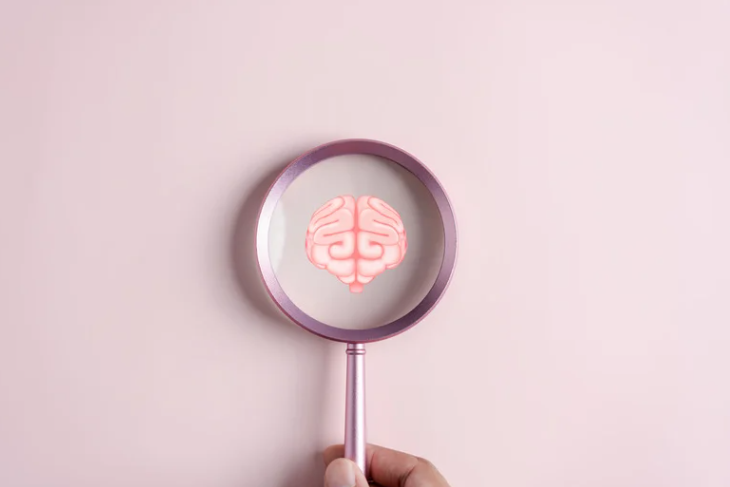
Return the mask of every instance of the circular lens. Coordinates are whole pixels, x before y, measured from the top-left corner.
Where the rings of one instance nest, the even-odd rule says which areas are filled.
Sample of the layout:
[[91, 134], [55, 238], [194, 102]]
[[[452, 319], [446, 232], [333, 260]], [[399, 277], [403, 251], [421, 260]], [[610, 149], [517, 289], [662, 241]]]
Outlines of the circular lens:
[[[261, 207], [256, 230], [256, 252], [259, 269], [266, 288], [276, 304], [291, 320], [311, 332], [328, 339], [350, 343], [374, 342], [401, 333], [419, 322], [439, 301], [449, 284], [456, 261], [456, 225], [451, 205], [442, 187], [428, 169], [411, 155], [389, 144], [365, 139], [347, 139], [322, 145], [302, 155], [286, 167], [270, 188]], [[300, 249], [302, 232], [304, 236], [304, 253]], [[345, 285], [350, 294], [342, 293]]]
[[352, 330], [378, 327], [402, 317], [422, 301], [436, 280], [444, 253], [444, 235], [438, 207], [427, 188], [409, 171], [394, 162], [372, 156], [356, 154], [332, 157], [310, 167], [294, 179], [278, 200], [269, 227], [269, 255], [276, 278], [284, 292], [293, 303], [310, 317], [334, 327]]

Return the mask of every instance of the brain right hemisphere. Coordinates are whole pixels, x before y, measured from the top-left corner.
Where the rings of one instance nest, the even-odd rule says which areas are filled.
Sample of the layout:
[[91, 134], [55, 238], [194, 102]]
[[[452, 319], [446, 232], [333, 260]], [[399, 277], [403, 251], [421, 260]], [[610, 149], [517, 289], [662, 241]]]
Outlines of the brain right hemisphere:
[[372, 196], [361, 196], [357, 200], [351, 195], [337, 197], [329, 201], [313, 214], [307, 230], [305, 249], [309, 260], [320, 269], [325, 269], [349, 286], [350, 291], [356, 293], [362, 292], [363, 286], [388, 269], [393, 269], [401, 263], [405, 256], [407, 248], [406, 232], [401, 218], [397, 211], [380, 199]]

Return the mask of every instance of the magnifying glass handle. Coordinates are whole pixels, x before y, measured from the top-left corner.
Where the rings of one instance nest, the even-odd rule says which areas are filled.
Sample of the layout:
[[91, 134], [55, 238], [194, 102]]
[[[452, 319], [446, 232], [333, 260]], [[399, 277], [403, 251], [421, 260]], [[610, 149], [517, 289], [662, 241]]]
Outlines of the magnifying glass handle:
[[366, 476], [367, 474], [367, 464], [365, 431], [366, 427], [365, 416], [365, 344], [347, 344], [347, 358], [346, 412], [345, 417], [345, 457], [356, 463]]

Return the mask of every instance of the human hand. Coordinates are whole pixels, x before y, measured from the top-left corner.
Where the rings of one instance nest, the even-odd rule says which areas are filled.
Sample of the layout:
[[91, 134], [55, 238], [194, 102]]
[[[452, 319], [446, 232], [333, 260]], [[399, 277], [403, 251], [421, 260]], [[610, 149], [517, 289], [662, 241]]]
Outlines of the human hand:
[[[376, 485], [383, 487], [449, 487], [447, 481], [429, 461], [409, 454], [372, 445], [368, 445], [367, 452], [370, 475]], [[341, 444], [328, 448], [324, 453], [324, 459], [327, 466], [325, 474], [325, 487], [368, 487], [368, 481], [355, 463], [343, 458], [344, 448]]]

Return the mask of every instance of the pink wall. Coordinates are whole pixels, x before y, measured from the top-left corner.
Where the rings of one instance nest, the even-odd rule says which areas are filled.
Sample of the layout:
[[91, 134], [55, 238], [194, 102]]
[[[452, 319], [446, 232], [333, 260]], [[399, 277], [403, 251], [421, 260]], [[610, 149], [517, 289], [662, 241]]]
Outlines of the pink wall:
[[342, 437], [343, 347], [319, 341], [284, 321], [265, 303], [254, 276], [238, 291], [230, 264], [232, 233], [238, 213], [248, 223], [271, 173], [298, 152], [331, 139], [353, 136], [383, 139], [415, 153], [434, 170], [451, 194], [461, 224], [460, 266], [447, 296], [426, 322], [395, 340], [369, 347], [370, 439], [433, 459], [455, 486], [628, 487], [725, 487], [730, 485], [730, 191], [730, 4], [725, 1], [367, 1], [130, 1], [3, 1], [0, 21], [0, 486], [215, 487], [320, 485], [319, 450]]

